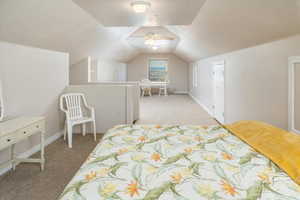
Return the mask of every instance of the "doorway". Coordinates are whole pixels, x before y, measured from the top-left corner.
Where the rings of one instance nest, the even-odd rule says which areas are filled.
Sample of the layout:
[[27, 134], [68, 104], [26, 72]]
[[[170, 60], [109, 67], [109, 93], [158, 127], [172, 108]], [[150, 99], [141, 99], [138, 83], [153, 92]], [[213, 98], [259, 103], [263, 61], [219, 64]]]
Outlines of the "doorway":
[[213, 63], [213, 69], [214, 89], [214, 116], [221, 124], [225, 123], [225, 61], [219, 61]]
[[300, 83], [300, 56], [298, 57], [290, 57], [289, 60], [289, 89], [288, 102], [289, 124], [289, 131], [291, 131], [300, 134]]

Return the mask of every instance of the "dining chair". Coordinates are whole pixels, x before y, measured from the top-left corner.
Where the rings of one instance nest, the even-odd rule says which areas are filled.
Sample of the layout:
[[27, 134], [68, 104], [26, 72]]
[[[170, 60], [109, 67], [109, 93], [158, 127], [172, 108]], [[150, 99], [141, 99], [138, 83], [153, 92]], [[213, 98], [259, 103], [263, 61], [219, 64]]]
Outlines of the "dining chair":
[[142, 96], [143, 98], [146, 94], [147, 92], [149, 96], [152, 96], [151, 89], [151, 84], [152, 84], [150, 80], [148, 79], [144, 79], [140, 82], [140, 86], [142, 91]]
[[95, 111], [93, 107], [89, 106], [88, 105], [84, 94], [80, 93], [67, 93], [69, 94], [65, 94], [60, 97], [60, 109], [65, 113], [66, 117], [64, 131], [64, 140], [66, 140], [66, 135], [68, 135], [68, 144], [69, 148], [72, 148], [72, 136], [73, 132], [72, 130], [74, 125], [82, 125], [82, 133], [84, 137], [86, 134], [86, 123], [91, 123], [94, 136], [94, 140], [96, 141], [96, 130], [95, 115]]
[[163, 81], [159, 88], [159, 96], [163, 95], [162, 94], [166, 96], [168, 95], [167, 88], [168, 83], [169, 85], [169, 81], [165, 81], [164, 83]]

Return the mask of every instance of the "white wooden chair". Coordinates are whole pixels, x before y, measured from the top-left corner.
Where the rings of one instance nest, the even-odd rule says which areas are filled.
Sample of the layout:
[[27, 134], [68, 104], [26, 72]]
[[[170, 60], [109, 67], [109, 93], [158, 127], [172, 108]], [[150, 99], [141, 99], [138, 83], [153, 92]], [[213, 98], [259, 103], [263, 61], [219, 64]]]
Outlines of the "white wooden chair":
[[167, 87], [169, 83], [169, 81], [165, 81], [167, 82], [164, 82], [160, 85], [159, 90], [159, 96], [163, 95], [162, 94], [166, 96], [168, 95]]
[[[66, 140], [66, 134], [68, 134], [68, 144], [69, 148], [72, 148], [72, 134], [73, 134], [72, 130], [73, 126], [77, 125], [82, 124], [82, 133], [84, 137], [86, 134], [86, 123], [91, 123], [94, 135], [94, 139], [96, 142], [96, 132], [95, 113], [94, 108], [88, 106], [85, 96], [81, 93], [67, 93], [69, 94], [65, 94], [60, 97], [60, 108], [66, 115], [65, 127], [64, 134], [64, 140]], [[84, 115], [83, 105], [88, 112], [87, 112], [88, 116]]]
[[140, 82], [140, 86], [142, 91], [142, 96], [143, 98], [146, 94], [147, 92], [149, 96], [152, 96], [151, 89], [151, 81], [148, 79], [144, 79]]

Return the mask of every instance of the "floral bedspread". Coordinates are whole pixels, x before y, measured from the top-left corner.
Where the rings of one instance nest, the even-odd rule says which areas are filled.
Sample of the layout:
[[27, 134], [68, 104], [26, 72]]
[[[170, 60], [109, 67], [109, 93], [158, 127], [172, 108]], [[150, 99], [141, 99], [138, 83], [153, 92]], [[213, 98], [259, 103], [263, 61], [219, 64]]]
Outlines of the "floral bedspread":
[[204, 199], [221, 200], [259, 200], [300, 200], [300, 186], [295, 183], [281, 170], [275, 164], [220, 126], [164, 126], [122, 125], [109, 130], [102, 140], [89, 157], [58, 199], [63, 200], [164, 200], [200, 200]]

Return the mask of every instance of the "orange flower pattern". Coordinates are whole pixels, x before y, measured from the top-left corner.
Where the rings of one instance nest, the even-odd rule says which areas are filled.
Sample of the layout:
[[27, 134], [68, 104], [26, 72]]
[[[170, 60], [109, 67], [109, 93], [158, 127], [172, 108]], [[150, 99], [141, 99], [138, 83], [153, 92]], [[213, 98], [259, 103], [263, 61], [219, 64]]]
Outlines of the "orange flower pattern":
[[155, 162], [161, 161], [161, 155], [158, 153], [153, 153], [151, 157], [152, 160], [157, 161]]
[[230, 200], [253, 199], [265, 200], [286, 198], [300, 200], [300, 190], [291, 179], [266, 157], [256, 152], [248, 145], [220, 126], [211, 126], [205, 127], [180, 125], [182, 126], [152, 125], [120, 125], [108, 131], [100, 143], [90, 155], [61, 195], [58, 200], [83, 199], [90, 199], [91, 195], [95, 199], [110, 199], [127, 200], [131, 199], [156, 200], [172, 200], [176, 196], [180, 199], [198, 200], [203, 199], [226, 199]]
[[174, 182], [175, 184], [179, 184], [181, 181], [183, 177], [182, 177], [181, 173], [176, 173], [172, 175], [171, 174], [172, 182]]
[[136, 195], [138, 196], [139, 195], [139, 191], [138, 184], [136, 181], [132, 181], [129, 185], [128, 183], [127, 191], [127, 195], [128, 194], [132, 197]]
[[227, 182], [223, 180], [222, 179], [221, 184], [222, 188], [225, 192], [226, 193], [232, 196], [235, 196], [237, 193], [236, 189], [231, 185]]
[[222, 156], [224, 160], [233, 160], [233, 156], [232, 155], [228, 153], [222, 152]]
[[139, 142], [145, 142], [146, 141], [146, 137], [144, 136], [140, 136], [138, 139]]

